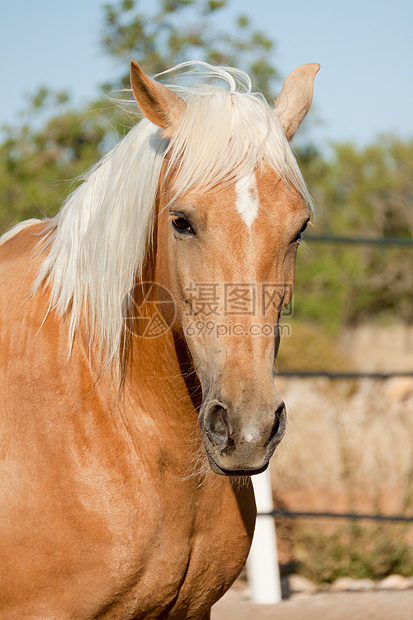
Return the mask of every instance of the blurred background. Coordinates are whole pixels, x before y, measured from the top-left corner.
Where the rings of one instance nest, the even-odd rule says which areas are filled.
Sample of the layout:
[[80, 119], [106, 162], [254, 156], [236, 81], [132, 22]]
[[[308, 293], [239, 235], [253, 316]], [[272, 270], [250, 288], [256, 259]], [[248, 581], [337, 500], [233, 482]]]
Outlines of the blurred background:
[[[413, 2], [378, 3], [372, 0], [337, 3], [297, 0], [294, 4], [269, 0], [201, 0], [117, 1], [104, 4], [101, 0], [63, 2], [15, 0], [0, 8], [0, 58], [3, 94], [0, 106], [0, 233], [21, 219], [54, 215], [76, 178], [121, 138], [135, 121], [104, 96], [129, 85], [129, 60], [137, 60], [150, 75], [186, 60], [199, 59], [240, 67], [251, 74], [255, 90], [261, 90], [272, 104], [289, 72], [301, 64], [319, 62], [322, 68], [316, 79], [313, 108], [294, 142], [295, 151], [315, 202], [314, 227], [309, 230], [299, 251], [292, 315], [284, 320], [283, 339], [278, 362], [278, 388], [289, 406], [289, 431], [272, 465], [275, 507], [288, 511], [324, 511], [413, 515], [413, 126], [411, 81]], [[284, 572], [298, 572], [318, 584], [331, 583], [341, 576], [381, 579], [391, 574], [413, 575], [412, 526], [359, 520], [311, 520], [277, 516], [279, 549]]]

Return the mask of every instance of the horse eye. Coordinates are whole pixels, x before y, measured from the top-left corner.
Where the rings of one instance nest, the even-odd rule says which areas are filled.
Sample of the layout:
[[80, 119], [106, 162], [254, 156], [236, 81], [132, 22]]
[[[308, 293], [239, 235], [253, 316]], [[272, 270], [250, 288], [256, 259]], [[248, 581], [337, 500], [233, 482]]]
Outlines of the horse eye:
[[311, 220], [307, 220], [303, 226], [302, 227], [300, 231], [293, 240], [293, 242], [295, 242], [299, 241], [302, 237], [303, 234], [307, 227], [308, 223]]
[[179, 216], [172, 219], [172, 224], [173, 228], [179, 232], [192, 233], [194, 232], [190, 224], [187, 219], [181, 216]]

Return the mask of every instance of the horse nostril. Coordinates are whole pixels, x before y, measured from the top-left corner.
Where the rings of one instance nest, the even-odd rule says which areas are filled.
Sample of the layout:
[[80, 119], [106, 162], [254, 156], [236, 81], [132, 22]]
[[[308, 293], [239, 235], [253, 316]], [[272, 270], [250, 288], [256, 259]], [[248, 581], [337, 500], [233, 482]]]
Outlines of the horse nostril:
[[286, 424], [285, 419], [285, 405], [283, 401], [275, 412], [274, 417], [275, 415], [275, 422], [270, 434], [267, 444], [271, 443], [272, 440], [277, 437], [278, 440], [277, 444], [282, 439], [285, 429]]
[[204, 423], [205, 430], [209, 438], [213, 443], [222, 449], [228, 445], [229, 435], [226, 409], [222, 406], [218, 404], [214, 404], [205, 414]]

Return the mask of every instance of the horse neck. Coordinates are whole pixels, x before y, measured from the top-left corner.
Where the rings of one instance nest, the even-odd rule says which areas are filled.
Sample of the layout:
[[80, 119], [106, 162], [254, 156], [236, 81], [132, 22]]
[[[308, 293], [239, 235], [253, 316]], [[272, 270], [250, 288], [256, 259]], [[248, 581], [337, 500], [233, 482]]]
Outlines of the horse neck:
[[[130, 349], [127, 354], [127, 362], [125, 374], [125, 386], [139, 401], [144, 406], [143, 402], [150, 403], [150, 408], [154, 405], [158, 415], [166, 414], [169, 419], [174, 417], [181, 422], [184, 414], [190, 425], [197, 424], [198, 411], [200, 406], [202, 397], [201, 388], [189, 353], [185, 342], [170, 329], [158, 338], [143, 338], [136, 336], [132, 336], [129, 343]], [[157, 238], [157, 227], [155, 223], [152, 243], [142, 273], [142, 282], [157, 282], [156, 267], [156, 258], [158, 249]]]

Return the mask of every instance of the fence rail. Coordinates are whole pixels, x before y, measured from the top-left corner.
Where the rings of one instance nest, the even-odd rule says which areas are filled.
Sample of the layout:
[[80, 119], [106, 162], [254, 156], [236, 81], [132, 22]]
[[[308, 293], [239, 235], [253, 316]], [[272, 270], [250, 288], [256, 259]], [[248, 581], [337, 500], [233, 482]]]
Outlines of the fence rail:
[[332, 235], [319, 235], [309, 234], [305, 236], [305, 242], [317, 242], [338, 244], [359, 245], [391, 246], [408, 247], [413, 247], [413, 239], [396, 237], [398, 238], [386, 237], [377, 238], [361, 237], [340, 236]]
[[335, 380], [367, 378], [381, 380], [386, 380], [395, 377], [413, 377], [413, 371], [375, 372], [352, 371], [346, 372], [336, 371], [338, 372], [328, 371], [309, 371], [294, 370], [290, 371], [278, 371], [277, 376], [282, 377], [316, 378], [323, 377]]
[[[258, 516], [256, 531], [264, 528], [270, 520], [284, 517], [296, 519], [326, 519], [356, 521], [369, 521], [386, 523], [402, 523], [409, 524], [413, 523], [413, 516], [373, 514], [369, 513], [295, 511], [275, 509], [270, 510], [257, 492], [258, 482], [255, 478], [261, 478], [263, 474], [252, 478], [256, 493]], [[297, 377], [306, 379], [323, 377], [334, 380], [359, 379], [364, 378], [378, 380], [384, 380], [396, 377], [413, 377], [413, 371], [364, 372], [360, 371], [332, 371], [322, 370], [316, 371], [291, 370], [287, 371], [278, 371], [277, 376], [282, 377]], [[413, 248], [413, 239], [401, 238], [380, 238], [346, 237], [327, 235], [314, 235], [310, 234], [305, 237], [306, 242], [349, 245], [367, 245], [379, 247], [403, 247], [407, 249]], [[258, 566], [263, 566], [263, 557], [269, 563], [274, 561], [276, 554], [276, 545], [268, 544], [268, 540], [263, 540], [259, 549], [254, 549], [254, 543], [252, 556]], [[256, 587], [254, 590], [255, 581], [251, 580], [253, 592], [256, 602], [268, 602], [272, 596], [271, 602], [281, 601], [281, 590], [278, 578], [277, 584], [272, 583], [262, 600], [258, 600], [262, 593]], [[271, 497], [271, 484], [268, 476], [267, 481], [267, 494]], [[265, 580], [265, 574], [269, 571], [265, 567], [260, 574], [261, 581]]]
[[[384, 380], [396, 377], [413, 377], [413, 371], [366, 372], [361, 372], [351, 371], [347, 372], [341, 371], [310, 371], [292, 370], [290, 371], [279, 371], [277, 376], [284, 377], [315, 378], [324, 377], [334, 380], [367, 378], [369, 379]], [[365, 237], [357, 237], [330, 235], [320, 235], [310, 234], [305, 237], [306, 242], [358, 245], [393, 246], [413, 248], [413, 239], [408, 238], [392, 237], [371, 238]]]
[[359, 520], [370, 520], [386, 522], [413, 522], [413, 516], [395, 515], [370, 514], [348, 513], [317, 512], [278, 510], [274, 510], [269, 512], [260, 512], [257, 516], [285, 517], [298, 518], [319, 518], [336, 519]]

